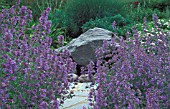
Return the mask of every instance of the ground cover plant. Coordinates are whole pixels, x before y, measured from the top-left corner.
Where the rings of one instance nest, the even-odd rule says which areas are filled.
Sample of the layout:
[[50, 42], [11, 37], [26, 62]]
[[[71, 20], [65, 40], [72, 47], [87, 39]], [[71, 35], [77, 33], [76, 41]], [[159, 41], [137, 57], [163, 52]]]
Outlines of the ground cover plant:
[[[25, 6], [19, 6], [19, 1], [9, 9], [3, 9], [0, 13], [0, 94], [0, 109], [20, 108], [24, 109], [25, 108], [39, 108], [43, 109], [48, 108], [53, 108], [57, 109], [64, 101], [67, 98], [62, 95], [71, 94], [71, 92], [68, 92], [69, 87], [68, 78], [68, 73], [72, 73], [75, 72], [76, 65], [70, 57], [69, 51], [65, 51], [60, 53], [53, 51], [50, 47], [52, 40], [48, 35], [50, 32], [51, 23], [48, 19], [48, 15], [51, 8], [48, 8], [44, 11], [39, 19], [39, 24], [33, 26], [30, 34], [30, 30], [29, 23], [32, 22], [32, 11]], [[58, 39], [61, 46], [63, 45], [64, 37], [59, 35]]]
[[[90, 105], [94, 106], [94, 109], [166, 109], [170, 108], [170, 48], [170, 32], [164, 32], [160, 27], [160, 23], [158, 22], [158, 18], [155, 14], [153, 17], [154, 27], [154, 34], [147, 33], [148, 25], [147, 27], [145, 18], [143, 24], [144, 28], [142, 34], [134, 28], [132, 28], [133, 34], [131, 34], [133, 37], [129, 40], [121, 40], [119, 48], [115, 46], [116, 44], [114, 38], [109, 42], [105, 40], [102, 47], [96, 50], [97, 62], [96, 84], [98, 84], [97, 90], [92, 89], [89, 95], [89, 101], [91, 101]], [[92, 75], [94, 64], [90, 63], [88, 67], [88, 74]], [[108, 61], [104, 59], [109, 58]], [[130, 35], [128, 32], [127, 35]]]

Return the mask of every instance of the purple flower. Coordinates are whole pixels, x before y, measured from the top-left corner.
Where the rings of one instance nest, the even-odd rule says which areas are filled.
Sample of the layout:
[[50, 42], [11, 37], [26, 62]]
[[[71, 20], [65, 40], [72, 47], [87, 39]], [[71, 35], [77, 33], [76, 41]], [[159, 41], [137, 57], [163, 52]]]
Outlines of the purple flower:
[[27, 7], [26, 6], [22, 6], [20, 10], [21, 15], [24, 16], [25, 15], [27, 11]]
[[58, 36], [58, 40], [60, 45], [63, 46], [64, 44], [64, 37], [65, 36], [62, 35]]
[[[20, 9], [19, 2], [15, 5], [11, 7], [13, 8], [3, 10], [0, 14], [0, 26], [0, 30], [3, 40], [0, 40], [0, 69], [2, 69], [2, 77], [0, 77], [0, 83], [4, 83], [0, 85], [0, 92], [2, 92], [0, 95], [0, 108], [2, 107], [7, 108], [7, 104], [9, 104], [9, 100], [15, 102], [9, 106], [17, 108], [23, 108], [38, 107], [43, 109], [52, 108], [58, 109], [60, 104], [58, 100], [66, 99], [60, 96], [65, 93], [69, 88], [68, 79], [68, 73], [75, 72], [76, 68], [76, 63], [70, 58], [70, 54], [68, 50], [64, 51], [65, 52], [58, 53], [54, 51], [50, 48], [52, 40], [48, 35], [50, 32], [51, 23], [48, 19], [48, 15], [51, 8], [47, 8], [42, 14], [40, 18], [40, 24], [36, 25], [33, 30], [33, 34], [32, 38], [27, 32], [30, 28], [29, 24], [32, 20], [32, 11], [23, 6]], [[10, 96], [6, 95], [10, 92]], [[64, 36], [61, 41], [64, 40]]]
[[39, 106], [40, 109], [48, 109], [48, 105], [47, 102], [43, 101], [42, 101]]
[[[167, 73], [170, 69], [169, 62], [169, 45], [167, 48], [167, 42], [169, 39], [164, 38], [167, 37], [161, 29], [158, 29], [159, 24], [157, 24], [158, 17], [154, 14], [153, 18], [155, 25], [155, 31], [159, 32], [154, 35], [147, 37], [142, 37], [141, 39], [139, 32], [133, 27], [133, 38], [128, 41], [120, 40], [119, 46], [116, 46], [116, 41], [115, 43], [113, 38], [111, 41], [103, 41], [103, 46], [96, 49], [97, 65], [97, 71], [96, 76], [97, 78], [95, 82], [98, 84], [97, 91], [96, 89], [95, 94], [91, 92], [89, 99], [93, 96], [95, 97], [93, 105], [95, 109], [114, 108], [120, 109], [123, 108], [127, 108], [131, 109], [138, 108], [152, 108], [157, 109], [162, 108], [166, 108], [170, 105], [166, 105], [170, 102], [165, 101], [169, 98], [168, 90], [170, 89], [169, 82], [170, 79]], [[151, 43], [155, 43], [155, 45], [151, 47]], [[145, 43], [141, 44], [141, 41], [145, 41]], [[146, 21], [143, 22], [146, 23]], [[146, 28], [148, 27], [143, 27]]]

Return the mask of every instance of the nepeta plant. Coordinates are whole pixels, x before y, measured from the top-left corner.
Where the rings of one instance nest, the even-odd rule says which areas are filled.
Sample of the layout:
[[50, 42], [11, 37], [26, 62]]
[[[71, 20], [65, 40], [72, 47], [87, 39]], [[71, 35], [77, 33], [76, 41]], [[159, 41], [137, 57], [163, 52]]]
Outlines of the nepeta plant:
[[[48, 16], [50, 9], [49, 7], [44, 11], [39, 19], [40, 24], [33, 27], [33, 36], [28, 32], [29, 24], [32, 20], [32, 11], [28, 9], [25, 6], [19, 7], [19, 0], [16, 4], [9, 9], [4, 9], [0, 14], [0, 75], [0, 108], [38, 108], [42, 109], [53, 108], [57, 109], [62, 102], [66, 99], [63, 95], [69, 93], [67, 90], [69, 89], [68, 74], [75, 71], [76, 65], [70, 57], [70, 53], [67, 50], [63, 52], [59, 53], [50, 49], [50, 47], [52, 40], [48, 35], [50, 32], [51, 22], [48, 21]], [[62, 41], [64, 37], [62, 37]]]
[[[143, 31], [142, 35], [134, 28], [132, 28], [133, 34], [132, 33], [133, 38], [131, 40], [125, 41], [122, 39], [119, 44], [121, 46], [116, 46], [114, 39], [108, 42], [105, 40], [102, 47], [96, 50], [97, 62], [97, 72], [96, 74], [97, 78], [96, 82], [98, 85], [97, 90], [92, 89], [89, 95], [89, 100], [91, 101], [90, 105], [93, 105], [95, 109], [155, 109], [165, 109], [170, 108], [170, 48], [170, 33], [168, 32], [166, 33], [158, 27], [161, 25], [157, 22], [158, 19], [156, 15], [153, 15], [154, 24], [154, 35], [147, 34], [147, 31]], [[145, 29], [147, 29], [146, 18], [144, 24]]]

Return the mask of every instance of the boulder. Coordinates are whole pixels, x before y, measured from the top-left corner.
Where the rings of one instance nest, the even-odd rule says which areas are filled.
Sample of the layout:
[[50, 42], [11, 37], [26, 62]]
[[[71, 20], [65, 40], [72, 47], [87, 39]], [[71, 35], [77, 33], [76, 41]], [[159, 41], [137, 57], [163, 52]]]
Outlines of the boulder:
[[90, 29], [84, 33], [79, 36], [79, 37], [74, 39], [69, 43], [65, 46], [58, 48], [57, 51], [59, 51], [63, 50], [68, 49], [71, 54], [71, 56], [75, 62], [79, 65], [83, 66], [87, 66], [91, 60], [92, 61], [95, 63], [97, 61], [96, 58], [95, 52], [96, 48], [97, 48], [101, 47], [104, 39], [110, 41], [113, 36], [115, 37], [113, 32], [109, 31], [105, 29], [94, 27], [96, 28]]

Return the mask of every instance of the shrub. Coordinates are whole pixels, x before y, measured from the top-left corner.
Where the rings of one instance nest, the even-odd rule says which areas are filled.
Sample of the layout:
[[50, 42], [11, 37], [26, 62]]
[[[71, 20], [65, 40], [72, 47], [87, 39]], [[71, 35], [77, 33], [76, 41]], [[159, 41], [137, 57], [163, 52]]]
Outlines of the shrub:
[[158, 9], [161, 11], [165, 10], [166, 6], [170, 6], [170, 1], [168, 0], [148, 0], [150, 1], [146, 0], [138, 0], [142, 6], [147, 7], [153, 9], [157, 8]]
[[[57, 36], [62, 35], [66, 36], [65, 31], [65, 30], [60, 24], [61, 21], [62, 23], [62, 19], [59, 19], [60, 15], [61, 17], [62, 11], [61, 9], [57, 9], [56, 11], [55, 9], [55, 15], [54, 13], [50, 13], [49, 17], [49, 21], [50, 20], [52, 24], [51, 29], [51, 31], [49, 35], [52, 39], [52, 44], [51, 44], [54, 49], [55, 47], [55, 49], [59, 47], [60, 46], [56, 43], [58, 43], [58, 39]], [[68, 37], [70, 36], [66, 37], [65, 38], [64, 46], [65, 45], [72, 39]]]
[[64, 7], [63, 18], [63, 26], [65, 27], [67, 34], [72, 37], [76, 37], [82, 32], [81, 30], [81, 26], [85, 23], [89, 21], [91, 19], [101, 18], [107, 16], [115, 15], [119, 13], [123, 13], [123, 6], [124, 4], [119, 1], [115, 0], [85, 0], [87, 1], [81, 0], [68, 0], [65, 5]]
[[[70, 57], [70, 52], [66, 51], [59, 53], [50, 49], [50, 47], [52, 40], [48, 35], [50, 32], [51, 22], [48, 21], [48, 16], [50, 9], [49, 7], [44, 11], [39, 19], [40, 24], [33, 26], [33, 31], [31, 36], [28, 31], [30, 27], [29, 26], [29, 22], [32, 22], [32, 11], [25, 6], [19, 7], [19, 2], [13, 6], [9, 9], [4, 9], [0, 14], [0, 46], [0, 104], [0, 108], [4, 109], [5, 108], [24, 108], [22, 109], [29, 108], [57, 108], [63, 103], [66, 98], [63, 95], [72, 93], [68, 92], [69, 87], [68, 78], [68, 73], [71, 73], [75, 71], [76, 64], [72, 60]], [[62, 45], [63, 43], [64, 37], [60, 35], [59, 39]]]
[[61, 8], [61, 6], [63, 6], [65, 2], [65, 0], [19, 0], [21, 1], [21, 5], [24, 5], [31, 9], [35, 9], [33, 11], [33, 19], [37, 21], [40, 16], [39, 12], [40, 13], [44, 12], [42, 11], [49, 7], [51, 8], [51, 12], [50, 13], [54, 14], [55, 10]]
[[[97, 62], [97, 69], [96, 78], [97, 76], [96, 84], [98, 84], [97, 90], [92, 89], [89, 96], [89, 100], [91, 101], [90, 105], [94, 105], [94, 109], [124, 109], [129, 108], [127, 109], [145, 108], [150, 109], [148, 108], [157, 109], [166, 109], [170, 107], [170, 62], [170, 33], [162, 31], [159, 27], [158, 19], [156, 15], [153, 16], [154, 22], [154, 27], [155, 35], [147, 34], [147, 31], [140, 35], [140, 33], [134, 28], [132, 28], [133, 32], [131, 40], [127, 41], [121, 40], [118, 47], [115, 46], [116, 44], [113, 38], [110, 42], [105, 40], [102, 47], [96, 50]], [[145, 19], [143, 24], [146, 30], [147, 28], [146, 21]], [[105, 58], [109, 58], [109, 60], [104, 60]], [[92, 71], [90, 68], [88, 72]], [[92, 100], [94, 96], [94, 101]]]
[[[133, 22], [129, 20], [124, 18], [124, 17], [119, 14], [114, 16], [109, 17], [105, 17], [100, 19], [93, 20], [91, 18], [90, 21], [85, 23], [86, 24], [83, 24], [82, 28], [83, 32], [84, 32], [95, 27], [103, 28], [117, 33], [119, 36], [120, 34], [120, 36], [125, 34], [127, 29], [130, 25], [133, 25]], [[112, 24], [115, 20], [116, 24], [116, 29], [113, 29]]]
[[164, 12], [164, 14], [165, 18], [169, 19], [170, 17], [170, 6], [167, 6]]
[[146, 7], [139, 3], [137, 6], [137, 7], [134, 8], [133, 3], [132, 5], [128, 4], [127, 5], [126, 7], [128, 11], [126, 15], [126, 17], [133, 21], [137, 22], [141, 22], [142, 23], [144, 17], [148, 17], [147, 18], [150, 22], [152, 19], [152, 15], [153, 13], [157, 14], [160, 18], [163, 18], [164, 17], [162, 12], [160, 10], [156, 9], [154, 9]]

